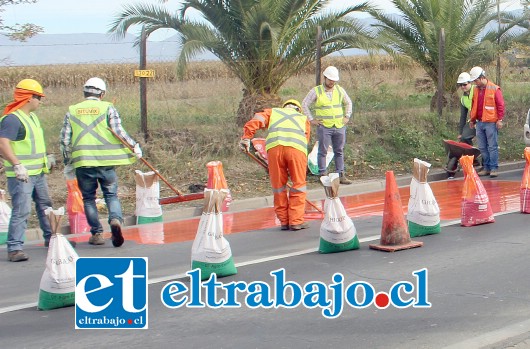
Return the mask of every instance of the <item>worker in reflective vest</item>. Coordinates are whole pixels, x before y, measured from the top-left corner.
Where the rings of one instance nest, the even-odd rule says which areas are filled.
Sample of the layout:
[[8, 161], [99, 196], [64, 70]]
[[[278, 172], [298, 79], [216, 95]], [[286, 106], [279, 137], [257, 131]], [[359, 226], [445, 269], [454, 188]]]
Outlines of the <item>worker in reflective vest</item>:
[[458, 76], [457, 81], [457, 86], [462, 90], [462, 95], [460, 99], [461, 103], [460, 110], [460, 120], [458, 130], [459, 132], [457, 138], [459, 141], [470, 145], [473, 145], [472, 139], [475, 137], [476, 133], [475, 129], [471, 129], [468, 124], [471, 107], [472, 98], [474, 93], [474, 86], [470, 79], [470, 75], [466, 72], [463, 72]]
[[[117, 195], [118, 189], [118, 181], [115, 166], [132, 164], [143, 155], [139, 143], [133, 140], [121, 126], [121, 120], [117, 111], [111, 103], [102, 101], [107, 89], [104, 81], [96, 76], [87, 80], [83, 89], [85, 98], [83, 102], [69, 107], [69, 111], [65, 116], [60, 136], [60, 144], [65, 164], [65, 175], [67, 179], [77, 178], [80, 191], [83, 197], [84, 208], [87, 221], [91, 228], [91, 236], [88, 243], [94, 245], [103, 245], [105, 241], [102, 234], [103, 228], [100, 222], [96, 205], [96, 192], [99, 185], [106, 203], [109, 214], [108, 219], [112, 235], [111, 239], [114, 247], [119, 247], [125, 242], [120, 228], [123, 222], [121, 205]], [[131, 146], [134, 150], [134, 154], [127, 148], [112, 133], [109, 128]]]
[[44, 174], [48, 173], [48, 162], [43, 132], [39, 119], [35, 113], [45, 96], [41, 85], [33, 79], [24, 79], [17, 84], [14, 95], [14, 101], [7, 105], [0, 120], [0, 154], [4, 159], [3, 163], [7, 179], [8, 190], [11, 196], [12, 204], [12, 210], [8, 230], [7, 244], [8, 260], [14, 262], [26, 261], [29, 257], [23, 250], [25, 232], [27, 228], [27, 223], [31, 210], [31, 201], [35, 202], [36, 212], [46, 245], [49, 243], [52, 232], [50, 224], [45, 212], [52, 204], [49, 194], [47, 182]]
[[[353, 182], [345, 176], [344, 154], [344, 148], [346, 141], [346, 126], [349, 122], [352, 114], [353, 105], [351, 100], [345, 90], [335, 82], [339, 82], [339, 73], [337, 68], [333, 66], [329, 66], [323, 71], [324, 83], [311, 89], [302, 102], [302, 108], [303, 112], [308, 118], [312, 124], [317, 126], [317, 133], [319, 145], [318, 150], [317, 161], [320, 176], [327, 174], [327, 167], [326, 158], [329, 146], [331, 145], [334, 153], [335, 171], [340, 174], [340, 184], [350, 184]], [[315, 116], [311, 115], [310, 105], [313, 105]]]
[[[285, 102], [282, 108], [266, 109], [262, 112], [256, 113], [252, 119], [245, 124], [243, 136], [239, 143], [239, 147], [247, 153], [250, 149], [250, 141], [257, 130], [268, 128], [266, 143], [269, 175], [273, 192], [275, 213], [281, 224], [281, 230], [295, 230], [306, 229], [309, 225], [304, 220], [306, 193], [307, 146], [310, 135], [310, 125], [306, 116], [301, 113], [301, 106], [299, 102], [291, 99]], [[289, 176], [292, 183], [291, 189], [286, 186]]]
[[478, 147], [481, 152], [483, 163], [483, 170], [478, 173], [479, 176], [488, 176], [493, 178], [498, 176], [498, 160], [499, 156], [498, 145], [498, 130], [503, 127], [503, 122], [505, 107], [503, 96], [500, 87], [494, 84], [486, 78], [486, 73], [482, 68], [477, 66], [470, 69], [470, 79], [475, 83], [475, 89], [472, 101], [470, 119], [470, 128], [476, 128], [476, 134], [478, 143]]

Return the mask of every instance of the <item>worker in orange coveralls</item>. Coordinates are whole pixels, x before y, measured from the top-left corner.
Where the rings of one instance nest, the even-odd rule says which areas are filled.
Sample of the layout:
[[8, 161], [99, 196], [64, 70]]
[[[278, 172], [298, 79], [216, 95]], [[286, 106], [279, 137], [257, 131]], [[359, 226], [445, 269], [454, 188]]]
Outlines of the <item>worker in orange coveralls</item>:
[[[255, 114], [253, 118], [244, 125], [244, 133], [239, 143], [239, 148], [248, 153], [250, 149], [250, 142], [257, 130], [268, 128], [268, 134], [266, 140], [266, 146], [268, 161], [268, 167], [271, 184], [273, 191], [275, 212], [281, 223], [281, 230], [300, 230], [310, 227], [304, 220], [306, 193], [307, 147], [310, 135], [310, 124], [306, 116], [301, 113], [302, 108], [298, 101], [291, 99], [285, 102], [282, 108], [265, 109], [264, 111]], [[292, 184], [288, 195], [287, 178], [290, 177]]]

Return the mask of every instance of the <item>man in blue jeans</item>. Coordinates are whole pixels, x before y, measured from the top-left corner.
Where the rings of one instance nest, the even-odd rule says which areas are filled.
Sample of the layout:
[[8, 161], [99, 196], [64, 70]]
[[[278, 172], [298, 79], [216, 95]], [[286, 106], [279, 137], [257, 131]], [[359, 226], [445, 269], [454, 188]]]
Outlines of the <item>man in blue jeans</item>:
[[494, 178], [498, 176], [498, 160], [499, 156], [498, 147], [498, 130], [503, 127], [503, 121], [505, 110], [505, 106], [502, 92], [499, 86], [494, 84], [486, 78], [486, 73], [482, 68], [477, 66], [472, 68], [470, 72], [470, 80], [474, 82], [475, 86], [475, 90], [472, 98], [470, 118], [470, 128], [476, 128], [476, 135], [478, 143], [478, 147], [481, 153], [483, 161], [483, 170], [478, 173], [479, 176], [487, 176]]
[[34, 201], [38, 219], [45, 241], [49, 242], [52, 232], [49, 221], [44, 211], [53, 205], [49, 195], [45, 173], [48, 173], [46, 150], [43, 132], [38, 117], [34, 112], [40, 105], [41, 99], [45, 97], [41, 86], [37, 81], [30, 79], [24, 79], [17, 84], [14, 94], [14, 102], [7, 105], [0, 120], [0, 154], [4, 159], [3, 163], [7, 179], [8, 190], [11, 196], [12, 204], [12, 210], [8, 230], [7, 248], [9, 261], [16, 262], [25, 261], [29, 258], [23, 250], [24, 236], [27, 227], [27, 223], [31, 210], [31, 202]]
[[[323, 72], [324, 80], [323, 84], [315, 87], [308, 92], [302, 103], [303, 112], [308, 118], [311, 124], [317, 126], [317, 134], [319, 143], [317, 161], [319, 172], [321, 176], [326, 174], [326, 159], [328, 148], [331, 144], [334, 154], [334, 159], [336, 172], [339, 173], [341, 184], [350, 184], [353, 182], [347, 178], [345, 174], [344, 157], [344, 148], [346, 140], [346, 125], [349, 121], [351, 117], [353, 107], [352, 102], [345, 90], [335, 82], [339, 82], [339, 73], [337, 68], [333, 66], [328, 66]], [[311, 115], [310, 105], [314, 107], [315, 116]]]
[[[121, 205], [117, 195], [118, 189], [118, 181], [115, 166], [132, 164], [143, 155], [139, 143], [133, 140], [121, 126], [121, 120], [117, 111], [111, 103], [102, 100], [106, 92], [106, 84], [102, 79], [95, 77], [88, 79], [84, 86], [84, 101], [75, 105], [70, 106], [68, 112], [65, 116], [60, 136], [60, 144], [65, 164], [65, 177], [70, 178], [77, 177], [79, 188], [83, 198], [85, 214], [92, 234], [88, 242], [93, 245], [103, 245], [105, 241], [102, 235], [103, 228], [100, 222], [96, 205], [96, 192], [99, 184], [102, 191], [109, 213], [108, 222], [111, 228], [113, 247], [119, 247], [123, 244], [124, 240], [121, 230], [123, 219]], [[134, 150], [134, 154], [118, 140], [113, 132], [129, 144]]]

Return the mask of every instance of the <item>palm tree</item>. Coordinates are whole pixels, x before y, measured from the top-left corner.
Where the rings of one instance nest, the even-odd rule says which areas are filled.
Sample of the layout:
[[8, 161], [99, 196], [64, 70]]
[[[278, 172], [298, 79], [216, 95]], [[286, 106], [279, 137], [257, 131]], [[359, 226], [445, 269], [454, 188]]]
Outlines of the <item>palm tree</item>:
[[[182, 76], [189, 61], [202, 51], [209, 51], [221, 60], [240, 80], [244, 86], [243, 97], [240, 102], [237, 114], [237, 123], [242, 126], [257, 110], [278, 105], [280, 101], [278, 91], [288, 78], [296, 74], [316, 60], [316, 50], [315, 46], [317, 27], [322, 28], [322, 57], [343, 49], [354, 48], [370, 49], [373, 45], [373, 40], [368, 29], [360, 24], [360, 21], [352, 17], [351, 13], [367, 11], [371, 8], [365, 3], [338, 10], [327, 10], [330, 0], [241, 0], [237, 1], [219, 0], [185, 0], [177, 13], [170, 12], [161, 6], [144, 4], [124, 5], [124, 11], [116, 17], [109, 31], [122, 38], [132, 25], [144, 25], [147, 35], [161, 28], [173, 28], [181, 35], [181, 49], [178, 59], [178, 73]], [[201, 19], [188, 18], [187, 13], [193, 9], [201, 15]]]
[[[500, 33], [495, 29], [487, 30], [489, 24], [496, 20], [495, 0], [391, 0], [398, 11], [397, 15], [387, 14], [378, 9], [371, 10], [370, 14], [379, 22], [374, 26], [379, 29], [378, 34], [384, 46], [384, 50], [395, 58], [399, 62], [413, 61], [421, 66], [437, 87], [438, 81], [439, 53], [439, 32], [444, 27], [445, 39], [445, 69], [444, 84], [449, 92], [455, 93], [457, 76], [464, 71], [468, 71], [472, 66], [489, 64], [494, 60], [497, 49], [497, 37], [500, 35], [506, 38], [505, 42], [520, 39], [519, 35], [511, 33], [511, 29], [522, 21], [506, 13], [500, 13], [501, 20], [511, 24], [502, 27]], [[431, 110], [434, 107], [438, 92], [431, 101]]]

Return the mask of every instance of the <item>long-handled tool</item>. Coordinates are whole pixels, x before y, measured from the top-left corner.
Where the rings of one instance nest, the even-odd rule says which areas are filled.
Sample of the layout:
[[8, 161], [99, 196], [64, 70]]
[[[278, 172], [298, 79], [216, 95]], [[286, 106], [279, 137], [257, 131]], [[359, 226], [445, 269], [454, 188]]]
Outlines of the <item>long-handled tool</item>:
[[[159, 201], [160, 204], [167, 204], [188, 201], [196, 200], [204, 198], [204, 193], [184, 194], [176, 188], [171, 185], [153, 166], [142, 157], [139, 159], [160, 178], [167, 186], [177, 194], [177, 197], [161, 198]], [[109, 127], [108, 130], [125, 146], [132, 152], [134, 153], [134, 149], [124, 140], [118, 135]]]
[[[265, 161], [264, 159], [259, 158], [250, 152], [248, 151], [245, 152], [245, 153], [256, 162], [260, 165], [268, 172], [268, 165]], [[324, 212], [314, 204], [310, 201], [306, 199], [305, 201], [311, 206], [315, 209], [322, 214], [324, 214]], [[292, 188], [292, 186], [288, 183], [285, 185], [289, 188]]]

